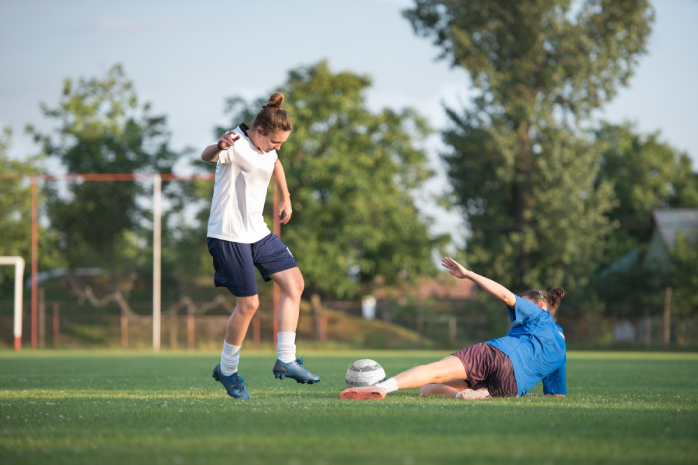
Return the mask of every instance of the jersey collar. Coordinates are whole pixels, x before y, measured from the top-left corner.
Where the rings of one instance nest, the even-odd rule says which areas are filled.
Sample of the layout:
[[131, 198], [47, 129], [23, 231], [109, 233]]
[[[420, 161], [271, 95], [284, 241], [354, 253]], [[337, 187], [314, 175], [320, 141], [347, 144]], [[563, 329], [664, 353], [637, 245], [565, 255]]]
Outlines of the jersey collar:
[[239, 126], [241, 130], [248, 139], [249, 139], [249, 136], [247, 130], [248, 132], [249, 128], [245, 123], [241, 123]]
[[251, 141], [251, 139], [248, 134], [248, 130], [250, 129], [245, 123], [241, 123], [239, 126], [240, 129], [253, 147], [260, 153], [264, 153]]

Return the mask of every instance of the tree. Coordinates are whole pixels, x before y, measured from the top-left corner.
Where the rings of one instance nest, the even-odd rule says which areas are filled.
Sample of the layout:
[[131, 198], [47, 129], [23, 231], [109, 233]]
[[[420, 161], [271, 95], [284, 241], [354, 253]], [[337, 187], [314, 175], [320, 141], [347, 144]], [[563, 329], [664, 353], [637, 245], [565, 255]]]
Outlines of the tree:
[[[369, 111], [364, 94], [371, 84], [370, 78], [349, 72], [333, 73], [325, 61], [317, 64], [290, 70], [287, 81], [278, 90], [285, 94], [283, 108], [289, 112], [294, 123], [294, 132], [278, 153], [285, 169], [294, 209], [292, 221], [282, 228], [282, 238], [294, 255], [305, 276], [306, 287], [310, 292], [339, 297], [355, 296], [362, 288], [365, 292], [377, 276], [383, 284], [402, 284], [436, 271], [430, 254], [445, 238], [431, 238], [428, 231], [429, 220], [420, 217], [410, 193], [431, 176], [424, 151], [415, 144], [430, 132], [426, 121], [412, 109]], [[217, 129], [217, 135], [245, 121], [249, 126], [265, 99], [247, 102], [239, 98], [229, 99], [229, 109], [233, 115], [230, 127]], [[270, 188], [267, 206], [272, 203]], [[270, 208], [267, 222], [271, 224]]]
[[615, 261], [621, 256], [631, 250], [646, 238], [650, 226], [652, 210], [656, 208], [698, 208], [698, 173], [693, 171], [690, 157], [685, 153], [680, 152], [661, 140], [661, 134], [657, 132], [645, 135], [637, 133], [633, 125], [629, 121], [617, 126], [603, 121], [599, 128], [594, 131], [595, 139], [605, 147], [597, 182], [612, 181], [617, 204], [608, 214], [609, 219], [619, 224], [619, 229], [612, 231], [607, 240], [610, 253], [606, 254], [604, 266]]
[[671, 252], [671, 266], [669, 276], [667, 282], [674, 289], [673, 303], [673, 313], [682, 316], [691, 316], [696, 317], [698, 314], [698, 293], [695, 292], [698, 287], [698, 253], [698, 230], [690, 237], [685, 237], [680, 234], [677, 235], [675, 248]]
[[[56, 109], [40, 104], [44, 115], [58, 122], [56, 133], [42, 134], [29, 125], [28, 130], [42, 146], [46, 157], [59, 161], [69, 173], [81, 174], [86, 173], [108, 174], [125, 173], [169, 173], [177, 154], [170, 149], [165, 117], [150, 115], [150, 104], [140, 103], [132, 83], [126, 76], [121, 65], [114, 65], [103, 78], [80, 79], [76, 83], [69, 79], [65, 79], [62, 95]], [[147, 211], [138, 203], [138, 197], [148, 193], [149, 189], [142, 184], [134, 181], [113, 182], [73, 182], [68, 185], [68, 196], [61, 193], [57, 187], [47, 186], [47, 212], [53, 229], [58, 232], [59, 238], [56, 246], [66, 255], [70, 268], [96, 262], [109, 269], [111, 290], [116, 291], [118, 287], [117, 268], [131, 269], [138, 259], [143, 259], [138, 242], [139, 231], [148, 217]]]
[[417, 33], [433, 39], [443, 58], [468, 71], [477, 92], [470, 108], [463, 111], [447, 110], [452, 126], [443, 134], [451, 152], [444, 154], [457, 203], [463, 208], [473, 232], [467, 243], [468, 262], [477, 270], [513, 288], [564, 286], [568, 288], [584, 287], [604, 249], [603, 241], [613, 225], [606, 215], [615, 204], [611, 182], [596, 183], [602, 152], [579, 132], [578, 124], [615, 95], [618, 85], [626, 85], [645, 46], [654, 14], [646, 0], [589, 0], [582, 3], [579, 12], [572, 18], [569, 0], [529, 0], [517, 2], [499, 2], [492, 0], [416, 0], [414, 7], [403, 12]]
[[[25, 274], [30, 272], [31, 244], [31, 212], [32, 197], [30, 177], [41, 174], [42, 168], [42, 156], [26, 156], [21, 159], [12, 159], [7, 154], [12, 142], [12, 131], [10, 126], [3, 128], [0, 138], [0, 239], [0, 256], [22, 256], [25, 260]], [[39, 269], [45, 269], [59, 267], [65, 264], [52, 247], [55, 236], [52, 230], [45, 228], [40, 221], [37, 226], [39, 238], [38, 246], [41, 251], [38, 258]], [[0, 267], [0, 296], [11, 298], [14, 294], [14, 271], [9, 267]], [[39, 205], [42, 200], [41, 191], [39, 191]]]
[[[23, 176], [37, 174], [37, 161], [34, 157], [23, 160], [13, 160], [7, 155], [12, 139], [12, 132], [10, 127], [4, 127], [0, 136], [0, 238], [0, 256], [22, 256], [28, 264], [31, 253], [31, 191], [28, 182]], [[14, 296], [14, 270], [3, 266], [0, 270], [0, 291], [3, 296]]]
[[674, 290], [674, 300], [679, 313], [687, 314], [689, 308], [695, 308], [693, 279], [696, 254], [695, 240], [677, 239], [676, 247], [669, 251], [671, 264], [666, 270], [641, 266], [650, 243], [652, 220], [652, 210], [656, 208], [698, 208], [698, 174], [692, 170], [691, 160], [687, 154], [680, 152], [661, 140], [660, 132], [643, 135], [637, 132], [633, 125], [628, 122], [618, 125], [603, 122], [594, 132], [595, 139], [604, 149], [597, 183], [612, 182], [617, 200], [613, 208], [606, 216], [620, 226], [606, 236], [607, 252], [599, 264], [600, 273], [593, 283], [593, 289], [605, 303], [607, 308], [615, 314], [634, 315], [641, 308], [652, 314], [662, 312], [663, 301], [667, 285]]

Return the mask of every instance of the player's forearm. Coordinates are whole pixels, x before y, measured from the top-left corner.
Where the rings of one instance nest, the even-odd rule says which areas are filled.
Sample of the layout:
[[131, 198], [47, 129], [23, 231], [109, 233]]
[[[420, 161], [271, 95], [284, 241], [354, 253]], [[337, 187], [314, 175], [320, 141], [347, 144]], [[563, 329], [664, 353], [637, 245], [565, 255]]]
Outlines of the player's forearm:
[[283, 200], [290, 201], [290, 194], [288, 190], [287, 183], [284, 170], [280, 160], [275, 163], [273, 172], [272, 179], [276, 187], [280, 193]]
[[216, 144], [211, 144], [204, 149], [201, 155], [201, 160], [214, 163], [216, 162], [221, 151]]
[[516, 296], [506, 288], [498, 283], [490, 279], [468, 270], [467, 278], [479, 285], [484, 290], [493, 296], [501, 300], [511, 307], [515, 306], [516, 300]]

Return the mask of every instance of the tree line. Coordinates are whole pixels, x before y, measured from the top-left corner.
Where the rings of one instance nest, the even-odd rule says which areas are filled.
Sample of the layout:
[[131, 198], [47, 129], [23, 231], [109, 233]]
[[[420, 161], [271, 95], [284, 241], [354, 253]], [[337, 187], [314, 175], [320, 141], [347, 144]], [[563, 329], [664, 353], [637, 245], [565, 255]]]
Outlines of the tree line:
[[[573, 13], [567, 0], [533, 0], [506, 3], [489, 0], [444, 1], [418, 0], [403, 13], [418, 35], [431, 39], [443, 59], [468, 71], [477, 94], [464, 109], [446, 105], [449, 125], [440, 133], [447, 148], [443, 154], [451, 187], [440, 203], [461, 212], [470, 232], [465, 249], [457, 253], [467, 266], [516, 290], [562, 286], [580, 303], [578, 312], [635, 314], [644, 307], [659, 308], [665, 286], [673, 287], [677, 312], [696, 315], [698, 251], [690, 237], [678, 238], [669, 269], [655, 270], [616, 266], [630, 251], [645, 248], [653, 208], [698, 208], [698, 177], [687, 154], [676, 150], [657, 133], [640, 134], [632, 123], [613, 124], [594, 120], [593, 114], [627, 85], [645, 51], [654, 16], [646, 0], [589, 0]], [[415, 108], [370, 111], [365, 100], [372, 78], [349, 71], [334, 72], [325, 60], [291, 70], [276, 90], [283, 92], [296, 129], [279, 154], [286, 170], [295, 213], [283, 236], [304, 272], [308, 292], [331, 298], [355, 298], [379, 286], [408, 286], [437, 272], [432, 255], [444, 251], [451, 238], [430, 235], [428, 214], [417, 210], [412, 195], [433, 175], [419, 142], [434, 131]], [[41, 154], [11, 163], [6, 154], [12, 135], [7, 130], [0, 143], [0, 173], [38, 173], [49, 158], [60, 162], [68, 172], [117, 173], [171, 173], [174, 163], [192, 152], [170, 148], [166, 117], [151, 114], [150, 105], [141, 101], [121, 65], [115, 65], [106, 76], [66, 81], [56, 108], [41, 104], [44, 115], [58, 124], [55, 130], [43, 133], [31, 126], [27, 128], [41, 147]], [[136, 182], [110, 187], [87, 183], [71, 183], [68, 195], [56, 189], [46, 190], [47, 227], [42, 267], [74, 267], [92, 257], [110, 270], [110, 287], [119, 287], [119, 271], [140, 265], [136, 250], [147, 236], [149, 209], [137, 200], [147, 194], [147, 188]], [[212, 184], [203, 183], [165, 183], [165, 193], [173, 207], [165, 223], [179, 226], [165, 231], [163, 264], [179, 287], [191, 286], [191, 276], [211, 274], [204, 241]], [[2, 255], [27, 252], [28, 197], [26, 183], [2, 180], [0, 231]], [[230, 125], [214, 129], [215, 136], [244, 122], [249, 123], [264, 99], [227, 98]], [[210, 173], [211, 167], [192, 160], [192, 169]], [[195, 222], [185, 212], [196, 204]]]

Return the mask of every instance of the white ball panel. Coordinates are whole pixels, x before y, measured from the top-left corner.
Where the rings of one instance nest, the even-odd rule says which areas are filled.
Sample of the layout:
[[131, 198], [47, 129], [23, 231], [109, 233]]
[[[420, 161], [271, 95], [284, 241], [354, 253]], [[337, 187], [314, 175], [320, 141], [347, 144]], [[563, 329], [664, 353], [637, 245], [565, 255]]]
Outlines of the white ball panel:
[[383, 381], [386, 379], [385, 372], [381, 365], [374, 361], [369, 359], [363, 359], [355, 362], [351, 365], [347, 371], [345, 379], [345, 383], [348, 388], [353, 387], [360, 387], [374, 385]]

